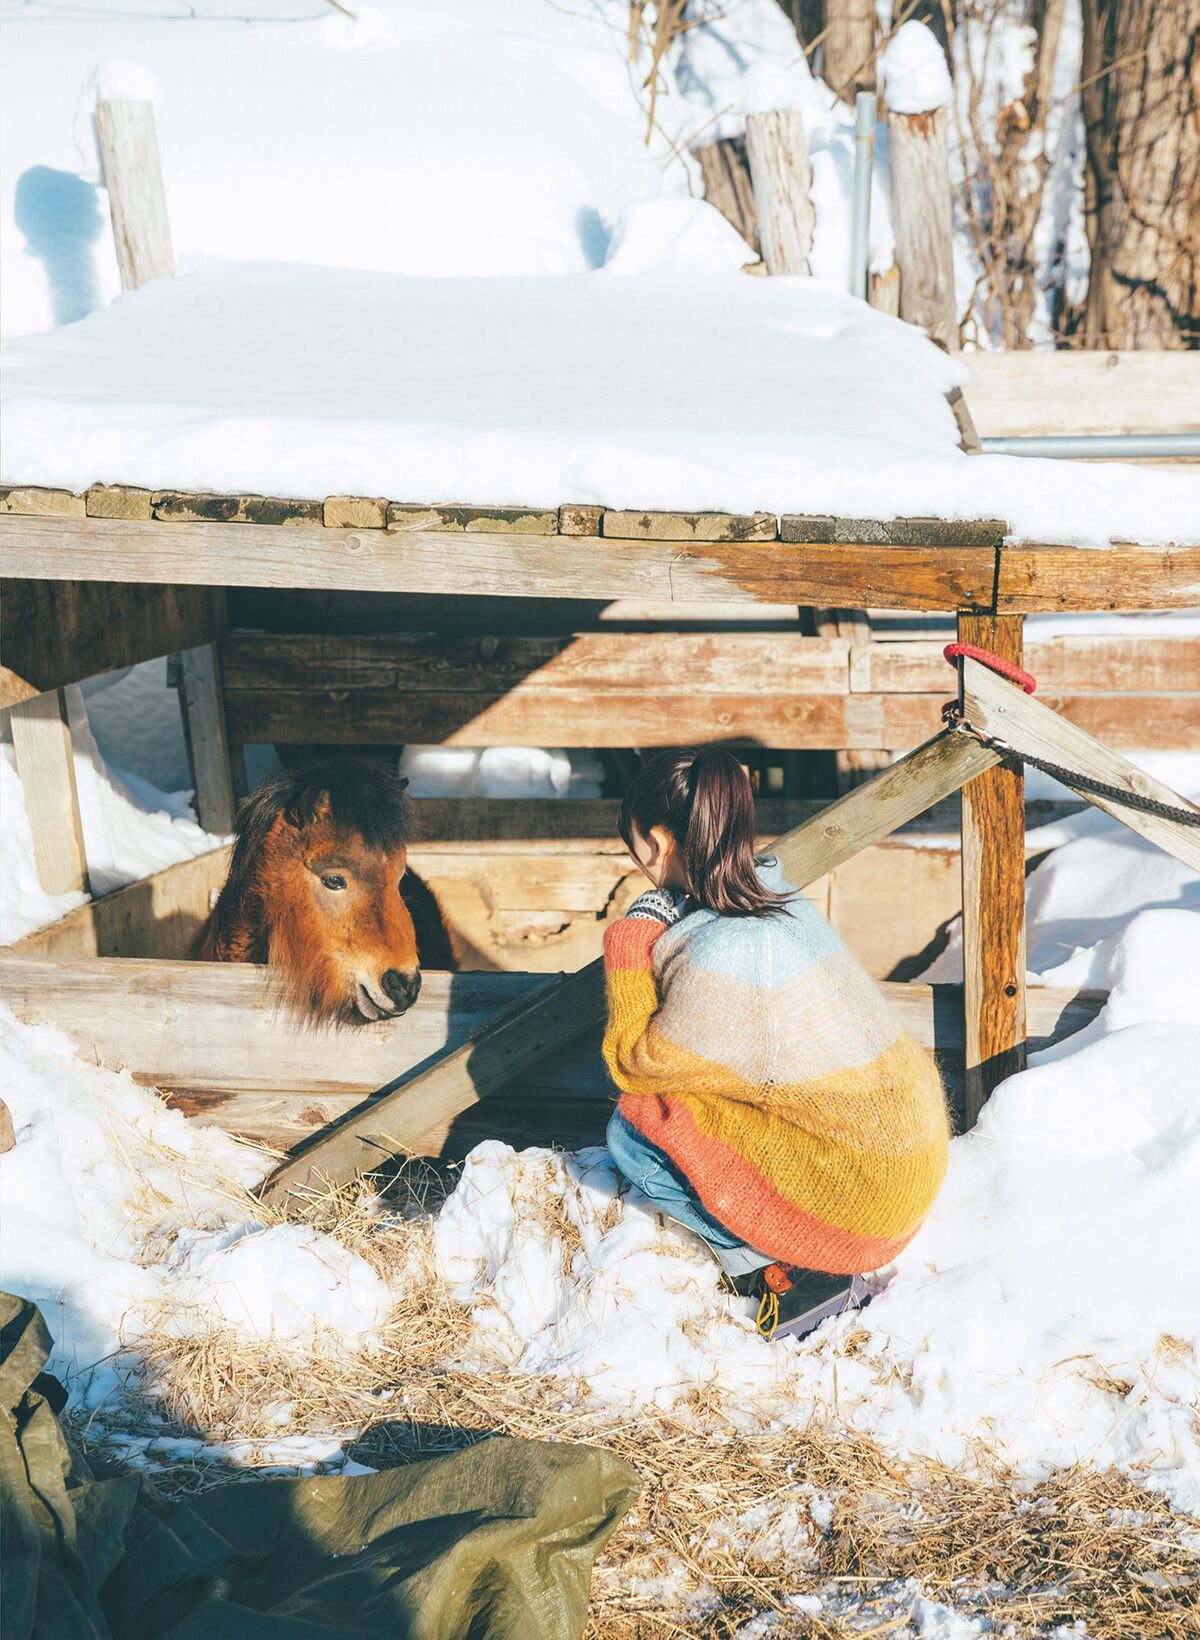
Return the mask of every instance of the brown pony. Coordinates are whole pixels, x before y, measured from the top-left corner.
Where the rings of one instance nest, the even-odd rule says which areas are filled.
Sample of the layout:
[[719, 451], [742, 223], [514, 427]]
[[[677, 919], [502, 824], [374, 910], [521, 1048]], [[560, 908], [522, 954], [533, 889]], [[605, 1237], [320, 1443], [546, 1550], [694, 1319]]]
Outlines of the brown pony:
[[239, 811], [230, 869], [218, 900], [196, 943], [195, 954], [201, 960], [270, 964], [298, 1004], [314, 1021], [345, 1023], [394, 1017], [411, 1007], [420, 990], [422, 966], [453, 969], [457, 964], [441, 911], [430, 888], [407, 864], [412, 805], [393, 765], [349, 755], [277, 774], [262, 782]]

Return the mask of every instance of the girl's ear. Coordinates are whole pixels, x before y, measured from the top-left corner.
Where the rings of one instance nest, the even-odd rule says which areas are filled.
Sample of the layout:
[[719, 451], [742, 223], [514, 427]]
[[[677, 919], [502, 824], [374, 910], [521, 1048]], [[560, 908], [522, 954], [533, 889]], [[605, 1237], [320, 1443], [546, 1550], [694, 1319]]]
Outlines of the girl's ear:
[[674, 846], [674, 840], [666, 826], [659, 825], [651, 828], [647, 838], [651, 852], [651, 864], [657, 867], [669, 856]]

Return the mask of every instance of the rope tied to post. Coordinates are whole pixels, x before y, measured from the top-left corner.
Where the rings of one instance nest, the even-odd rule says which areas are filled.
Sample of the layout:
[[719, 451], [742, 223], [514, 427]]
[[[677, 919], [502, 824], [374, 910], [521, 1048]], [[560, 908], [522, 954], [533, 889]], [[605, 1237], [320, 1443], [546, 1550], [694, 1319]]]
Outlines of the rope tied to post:
[[[1096, 779], [1079, 770], [1074, 770], [1012, 747], [997, 736], [988, 734], [969, 722], [956, 699], [945, 703], [942, 709], [943, 719], [949, 728], [968, 735], [1007, 758], [1016, 758], [1070, 787], [1120, 806], [1192, 827], [1200, 827], [1200, 810], [1180, 808]], [[955, 642], [945, 646], [943, 653], [948, 663], [957, 668], [963, 657], [974, 659], [1032, 695], [1037, 687], [1035, 677], [1021, 667], [977, 645]]]

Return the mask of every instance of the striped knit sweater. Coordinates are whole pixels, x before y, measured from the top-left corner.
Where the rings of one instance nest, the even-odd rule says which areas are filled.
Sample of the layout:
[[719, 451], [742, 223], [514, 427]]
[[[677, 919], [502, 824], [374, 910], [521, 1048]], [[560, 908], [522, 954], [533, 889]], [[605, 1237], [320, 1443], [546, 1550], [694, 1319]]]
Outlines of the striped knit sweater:
[[[935, 1197], [947, 1166], [948, 1120], [940, 1079], [930, 1054], [900, 1027], [883, 996], [820, 913], [807, 900], [795, 899], [785, 914], [736, 919], [696, 910], [670, 929], [660, 922], [627, 918], [611, 923], [604, 938], [609, 1015], [603, 1050], [624, 1117], [687, 1179], [706, 1212], [740, 1240], [782, 1262], [832, 1273], [867, 1273], [889, 1262], [912, 1239]], [[785, 886], [770, 867], [762, 874], [771, 887]]]

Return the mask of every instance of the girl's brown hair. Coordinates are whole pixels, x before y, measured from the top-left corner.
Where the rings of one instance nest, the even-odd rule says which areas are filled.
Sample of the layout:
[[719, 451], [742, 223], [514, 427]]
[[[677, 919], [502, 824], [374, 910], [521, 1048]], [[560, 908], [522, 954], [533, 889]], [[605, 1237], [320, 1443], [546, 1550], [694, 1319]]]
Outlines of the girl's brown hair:
[[688, 900], [724, 916], [754, 916], [783, 910], [790, 896], [773, 893], [760, 883], [754, 847], [755, 816], [753, 795], [747, 773], [734, 755], [721, 749], [690, 749], [663, 754], [641, 770], [625, 794], [618, 816], [618, 830], [627, 847], [631, 848], [634, 827], [645, 838], [655, 826], [664, 827], [679, 847]]

